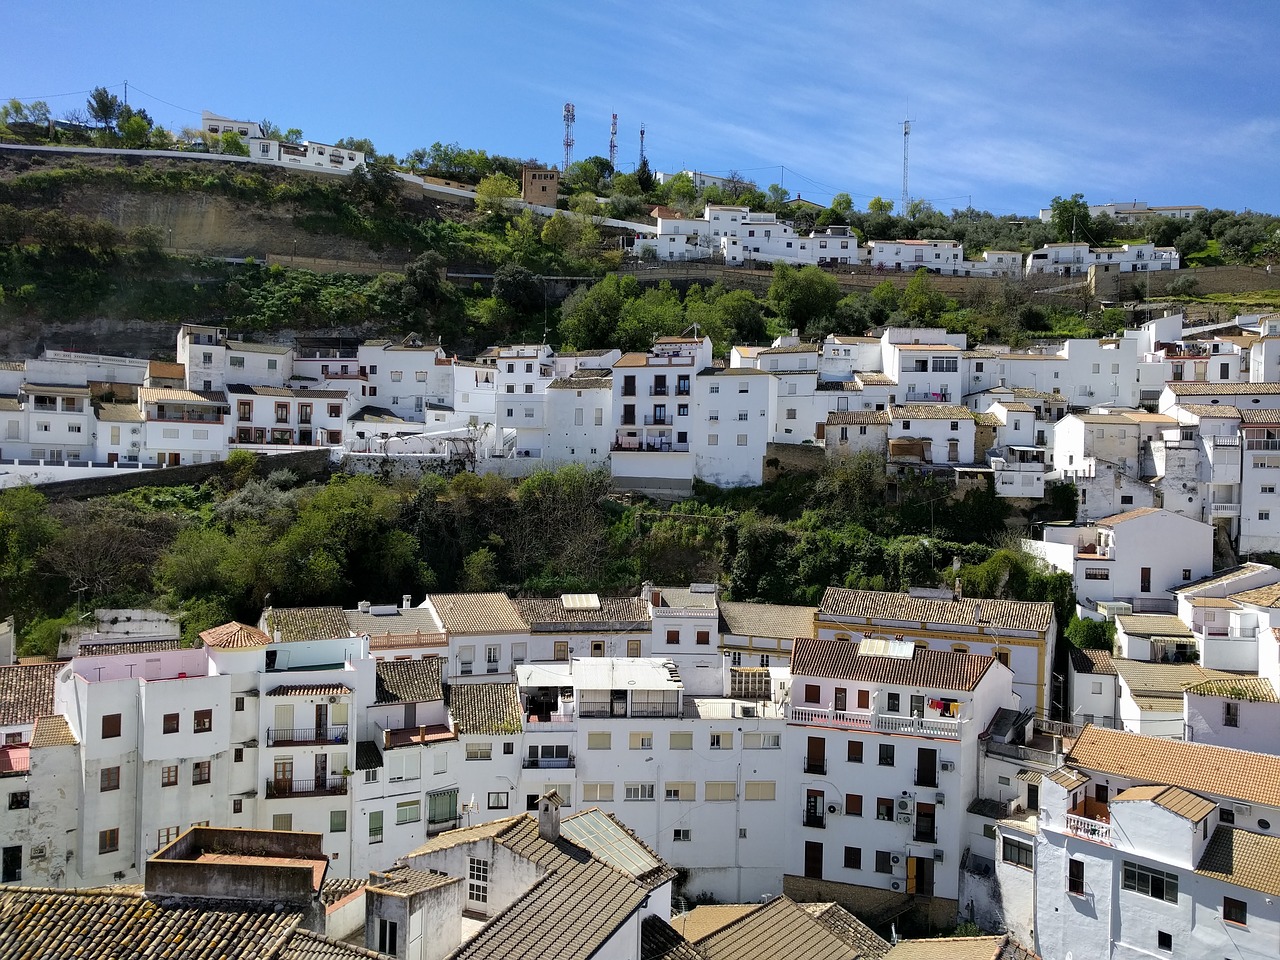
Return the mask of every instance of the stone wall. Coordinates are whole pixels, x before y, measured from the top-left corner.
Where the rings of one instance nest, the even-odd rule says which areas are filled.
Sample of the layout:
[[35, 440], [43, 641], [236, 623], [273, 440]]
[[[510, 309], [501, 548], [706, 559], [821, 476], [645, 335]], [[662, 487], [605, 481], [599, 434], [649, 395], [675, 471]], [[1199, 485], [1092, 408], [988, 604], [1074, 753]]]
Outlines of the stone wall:
[[936, 930], [952, 930], [958, 923], [958, 902], [953, 899], [934, 897], [911, 897], [884, 889], [786, 874], [783, 881], [783, 894], [798, 902], [836, 902], [873, 927], [894, 917], [903, 917], [902, 922]]

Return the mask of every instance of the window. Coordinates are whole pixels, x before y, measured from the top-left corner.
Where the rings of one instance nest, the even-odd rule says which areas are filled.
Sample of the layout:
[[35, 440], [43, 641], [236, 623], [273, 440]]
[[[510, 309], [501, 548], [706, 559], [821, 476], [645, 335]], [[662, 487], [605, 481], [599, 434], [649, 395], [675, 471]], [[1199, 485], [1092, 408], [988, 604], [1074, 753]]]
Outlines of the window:
[[398, 925], [395, 921], [379, 918], [377, 933], [377, 951], [386, 954], [395, 955], [398, 951]]
[[588, 733], [587, 742], [587, 748], [590, 750], [607, 750], [611, 748], [611, 733], [607, 731], [594, 731]]
[[342, 833], [347, 831], [347, 810], [332, 810], [330, 813], [329, 832], [334, 833]]
[[1160, 899], [1170, 903], [1178, 903], [1178, 878], [1176, 874], [1154, 869], [1128, 861], [1123, 861], [1122, 889], [1133, 891], [1155, 899]]
[[1220, 808], [1218, 812], [1219, 814], [1219, 822], [1225, 824], [1235, 824], [1235, 815], [1233, 810], [1226, 808]]
[[119, 847], [119, 832], [118, 828], [110, 828], [99, 832], [99, 855], [118, 851]]
[[1085, 580], [1109, 580], [1110, 576], [1108, 568], [1098, 567], [1085, 567]]
[[1235, 702], [1225, 702], [1224, 705], [1223, 725], [1226, 727], [1232, 727], [1234, 728], [1239, 726], [1239, 712], [1240, 704]]
[[776, 733], [749, 732], [744, 734], [743, 749], [780, 749], [780, 734]]
[[161, 787], [167, 787], [176, 786], [178, 782], [178, 764], [162, 766]]
[[673, 841], [678, 842], [686, 842], [691, 840], [691, 830], [687, 828], [675, 828], [673, 831]]
[[101, 725], [101, 739], [117, 738], [121, 736], [121, 714], [110, 714], [102, 716]]
[[847, 758], [848, 762], [857, 763], [863, 763], [863, 758], [864, 746], [862, 741], [856, 741], [852, 740], [848, 742], [847, 753]]
[[892, 873], [893, 867], [892, 858], [893, 854], [889, 851], [876, 851], [875, 872], [879, 873], [888, 874]]
[[179, 732], [180, 723], [179, 714], [175, 713], [169, 713], [163, 715], [163, 725], [162, 730], [163, 734], [171, 734]]
[[1224, 921], [1241, 925], [1247, 925], [1247, 904], [1243, 901], [1224, 896], [1223, 901], [1222, 916]]
[[846, 794], [845, 801], [845, 815], [860, 817], [863, 815], [863, 799], [862, 795], [854, 794]]
[[568, 661], [569, 657], [569, 649], [567, 641], [554, 641], [553, 648], [553, 659], [556, 661]]
[[1010, 650], [1003, 648], [995, 648], [993, 651], [994, 658], [1005, 667], [1008, 668], [1010, 665]]
[[584, 783], [582, 786], [583, 802], [612, 802], [614, 798], [614, 784], [610, 782], [594, 782], [592, 783]]
[[1172, 952], [1173, 946], [1173, 941], [1172, 934], [1164, 931], [1158, 931], [1157, 936], [1158, 948], [1168, 952]]
[[708, 446], [714, 446], [718, 445], [718, 434], [708, 434]]
[[704, 799], [709, 802], [714, 801], [732, 801], [736, 799], [736, 783], [732, 781], [707, 781], [704, 786]]
[[488, 742], [471, 742], [466, 745], [466, 760], [489, 760], [492, 756], [492, 744]]
[[100, 792], [106, 792], [120, 789], [120, 767], [118, 766], [100, 768]]
[[30, 796], [29, 791], [16, 791], [9, 794], [8, 805], [8, 810], [17, 810], [28, 809], [30, 805]]
[[624, 797], [626, 801], [654, 800], [655, 788], [654, 784], [650, 783], [626, 783], [624, 791]]
[[207, 784], [211, 782], [211, 761], [205, 760], [192, 763], [192, 785]]
[[747, 446], [748, 442], [748, 434], [737, 434], [737, 446]]
[[776, 781], [755, 781], [747, 780], [744, 785], [744, 799], [748, 801], [755, 801], [760, 800], [771, 801], [776, 799]]
[[861, 848], [845, 846], [844, 849], [844, 867], [850, 869], [861, 869]]
[[880, 797], [876, 802], [876, 819], [880, 821], [892, 821], [894, 810], [894, 804], [892, 799]]
[[402, 824], [418, 822], [421, 820], [421, 800], [413, 800], [405, 802], [398, 803], [396, 807], [396, 824]]
[[894, 754], [894, 745], [882, 743], [879, 747], [878, 765], [883, 766], [894, 766], [895, 759]]
[[272, 829], [278, 831], [292, 831], [292, 814], [288, 813], [282, 813], [280, 814], [274, 814], [272, 818]]
[[1080, 896], [1085, 896], [1084, 864], [1082, 860], [1071, 858], [1068, 863], [1068, 892], [1073, 895]]
[[364, 770], [364, 783], [374, 783], [378, 782], [378, 772], [377, 768], [371, 768]]
[[678, 629], [669, 629], [666, 633], [666, 640], [667, 644], [679, 644], [680, 640], [680, 633]]
[[1258, 513], [1258, 520], [1263, 521], [1269, 521], [1270, 517], [1270, 510], [1259, 510]]
[[243, 814], [243, 800], [240, 798], [236, 798], [232, 800], [232, 814]]
[[634, 731], [629, 734], [629, 749], [634, 750], [653, 750], [652, 732], [636, 732]]
[[709, 631], [703, 630], [699, 630], [696, 634], [696, 644], [701, 645], [709, 645]]
[[211, 732], [213, 724], [212, 722], [213, 714], [212, 709], [195, 710], [193, 722], [193, 731], [197, 733]]
[[1030, 844], [1005, 836], [1002, 841], [1002, 858], [1004, 862], [1028, 869], [1033, 868], [1033, 849]]
[[710, 749], [715, 750], [731, 750], [733, 746], [733, 734], [730, 732], [714, 732], [710, 734]]
[[812, 683], [806, 683], [804, 686], [804, 702], [816, 704], [821, 702], [820, 685]]
[[891, 713], [896, 713], [900, 712], [900, 694], [895, 692], [891, 692], [886, 695], [886, 710]]

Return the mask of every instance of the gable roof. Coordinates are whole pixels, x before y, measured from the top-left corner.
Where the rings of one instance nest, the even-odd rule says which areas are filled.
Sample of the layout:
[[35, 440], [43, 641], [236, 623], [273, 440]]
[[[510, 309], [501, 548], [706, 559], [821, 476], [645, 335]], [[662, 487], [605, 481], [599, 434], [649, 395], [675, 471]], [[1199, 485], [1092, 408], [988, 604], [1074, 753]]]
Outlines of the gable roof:
[[1280, 702], [1270, 680], [1262, 677], [1238, 676], [1212, 678], [1187, 686], [1184, 691], [1189, 694], [1252, 702]]
[[853, 949], [860, 960], [879, 960], [887, 954], [891, 946], [872, 929], [838, 903], [800, 903], [802, 908]]
[[809, 606], [755, 603], [721, 600], [719, 604], [720, 622], [722, 632], [738, 636], [761, 637], [790, 640], [804, 636], [812, 636], [817, 608]]
[[1095, 520], [1093, 525], [1104, 527], [1113, 527], [1131, 520], [1156, 514], [1176, 515], [1160, 508], [1150, 507], [1143, 507]]
[[505, 593], [457, 593], [453, 594], [430, 594], [427, 599], [447, 633], [480, 634], [522, 633], [528, 630], [528, 625], [522, 618], [510, 598]]
[[949, 937], [900, 941], [886, 954], [886, 960], [1036, 960], [1036, 956], [1007, 935], [970, 937]]
[[666, 921], [653, 913], [643, 919], [641, 926], [640, 960], [705, 960], [700, 952], [694, 947]]
[[1158, 785], [1149, 785], [1129, 788], [1115, 795], [1111, 802], [1149, 801], [1177, 815], [1197, 824], [1218, 808], [1218, 804], [1178, 787]]
[[1073, 668], [1077, 674], [1086, 674], [1115, 676], [1116, 672], [1110, 651], [1105, 650], [1087, 649], [1072, 647], [1069, 652], [1070, 661]]
[[1273, 896], [1280, 896], [1280, 838], [1219, 825], [1205, 847], [1195, 871], [1197, 874]]
[[819, 610], [821, 614], [848, 619], [861, 619], [870, 623], [877, 620], [927, 625], [984, 626], [994, 630], [1008, 630], [1043, 632], [1048, 630], [1053, 621], [1053, 603], [987, 599], [962, 598], [957, 600], [938, 600], [914, 597], [907, 594], [828, 587], [823, 596]]
[[279, 631], [279, 642], [289, 642], [343, 638], [352, 636], [342, 609], [336, 606], [322, 606], [321, 607], [269, 608], [263, 618], [266, 631], [272, 637]]
[[201, 640], [206, 646], [223, 649], [243, 649], [266, 646], [272, 642], [271, 638], [262, 630], [236, 621], [208, 629], [199, 634]]
[[449, 711], [455, 721], [458, 734], [516, 734], [521, 732], [521, 708], [517, 684], [513, 682], [499, 683], [478, 682], [453, 684], [448, 686], [446, 696]]
[[1280, 757], [1192, 742], [1168, 740], [1087, 725], [1076, 740], [1065, 760], [1073, 765], [1139, 781], [1180, 786], [1197, 793], [1272, 806], [1280, 806]]
[[1149, 637], [1160, 636], [1192, 638], [1193, 634], [1188, 626], [1177, 616], [1170, 614], [1134, 614], [1116, 616], [1117, 627], [1130, 636]]
[[1275, 608], [1280, 607], [1280, 583], [1255, 588], [1230, 595], [1230, 599], [1246, 604], [1268, 608]]
[[[857, 960], [859, 954], [847, 943], [788, 897], [781, 896], [762, 905], [755, 905], [745, 913], [695, 941], [697, 948], [709, 960], [762, 960], [766, 958], [785, 958], [789, 960]], [[691, 916], [707, 908], [699, 907], [692, 912]]]
[[940, 690], [972, 691], [995, 662], [995, 657], [913, 647], [911, 657], [899, 657], [860, 654], [860, 642], [807, 638], [799, 638], [795, 641], [792, 657], [792, 675], [847, 680], [866, 683], [929, 687]]
[[59, 713], [47, 716], [42, 716], [36, 719], [31, 741], [31, 748], [75, 745], [79, 742], [65, 717]]
[[588, 609], [582, 608], [566, 607], [563, 597], [551, 598], [519, 598], [513, 601], [519, 616], [531, 627], [536, 625], [557, 624], [611, 625], [613, 629], [648, 631], [651, 620], [647, 603], [641, 597], [598, 597], [598, 607]]
[[433, 656], [414, 660], [383, 660], [376, 663], [376, 681], [375, 704], [383, 704], [443, 700], [444, 694], [441, 678], [443, 659]]
[[19, 664], [0, 667], [0, 726], [35, 724], [36, 718], [53, 713], [54, 687], [56, 674], [64, 664], [59, 662], [43, 662], [31, 664]]

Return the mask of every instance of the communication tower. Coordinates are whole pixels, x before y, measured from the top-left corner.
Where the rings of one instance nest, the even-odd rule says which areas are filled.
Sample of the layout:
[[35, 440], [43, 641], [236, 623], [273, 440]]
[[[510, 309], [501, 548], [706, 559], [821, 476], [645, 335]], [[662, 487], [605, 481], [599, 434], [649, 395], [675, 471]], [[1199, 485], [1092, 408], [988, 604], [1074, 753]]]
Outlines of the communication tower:
[[643, 122], [640, 126], [640, 146], [638, 166], [643, 166], [646, 160], [645, 155], [645, 138], [646, 130], [645, 125]]
[[608, 157], [611, 168], [616, 166], [617, 150], [617, 130], [618, 118], [616, 113], [613, 113], [611, 122]]
[[902, 123], [904, 138], [903, 171], [903, 180], [900, 216], [906, 216], [909, 202], [908, 152], [910, 128], [911, 121], [905, 118]]
[[574, 143], [573, 128], [575, 120], [575, 110], [574, 103], [565, 103], [563, 112], [564, 130], [564, 138], [563, 142], [564, 152], [564, 170], [567, 171], [571, 163]]

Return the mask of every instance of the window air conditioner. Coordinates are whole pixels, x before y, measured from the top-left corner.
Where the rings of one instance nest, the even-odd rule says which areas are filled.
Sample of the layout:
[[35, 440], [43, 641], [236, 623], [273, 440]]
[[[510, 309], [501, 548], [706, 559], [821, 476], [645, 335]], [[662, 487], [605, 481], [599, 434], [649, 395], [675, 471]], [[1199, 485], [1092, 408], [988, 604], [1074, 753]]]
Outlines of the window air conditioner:
[[940, 765], [942, 772], [953, 772], [955, 769], [955, 764], [953, 761], [943, 760]]
[[891, 865], [900, 865], [902, 861], [902, 855], [896, 853], [891, 855], [890, 859]]
[[895, 891], [900, 891], [902, 888], [902, 884], [899, 880], [894, 880], [891, 884], [891, 888]]
[[1236, 815], [1245, 816], [1250, 816], [1252, 813], [1252, 808], [1250, 804], [1236, 802], [1232, 804], [1232, 810]]
[[910, 813], [898, 813], [895, 821], [901, 824], [910, 824], [912, 820]]
[[834, 815], [838, 815], [840, 811], [839, 808], [839, 804], [832, 803], [828, 804], [827, 811], [830, 814]]

